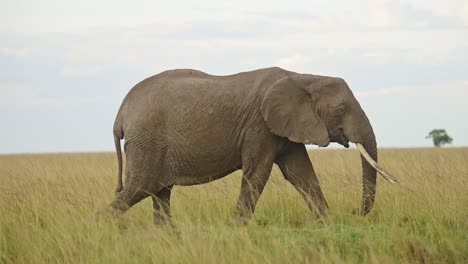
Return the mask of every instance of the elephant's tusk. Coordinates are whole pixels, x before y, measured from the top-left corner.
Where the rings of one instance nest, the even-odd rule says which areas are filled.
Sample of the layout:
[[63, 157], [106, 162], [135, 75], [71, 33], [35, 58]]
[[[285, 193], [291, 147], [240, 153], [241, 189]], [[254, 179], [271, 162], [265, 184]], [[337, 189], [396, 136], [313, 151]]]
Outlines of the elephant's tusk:
[[372, 159], [362, 144], [358, 143], [356, 143], [356, 145], [361, 155], [366, 159], [369, 164], [373, 167], [388, 181], [392, 183], [395, 183], [400, 181], [395, 177], [388, 172], [374, 160]]

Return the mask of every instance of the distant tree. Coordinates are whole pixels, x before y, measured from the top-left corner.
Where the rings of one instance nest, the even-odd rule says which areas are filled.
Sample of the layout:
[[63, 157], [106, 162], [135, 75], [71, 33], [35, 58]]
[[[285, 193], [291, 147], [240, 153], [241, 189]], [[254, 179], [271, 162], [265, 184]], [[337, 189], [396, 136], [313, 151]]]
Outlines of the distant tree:
[[445, 129], [433, 129], [426, 137], [427, 139], [432, 138], [434, 145], [434, 146], [439, 147], [446, 144], [451, 144], [453, 139], [448, 135]]

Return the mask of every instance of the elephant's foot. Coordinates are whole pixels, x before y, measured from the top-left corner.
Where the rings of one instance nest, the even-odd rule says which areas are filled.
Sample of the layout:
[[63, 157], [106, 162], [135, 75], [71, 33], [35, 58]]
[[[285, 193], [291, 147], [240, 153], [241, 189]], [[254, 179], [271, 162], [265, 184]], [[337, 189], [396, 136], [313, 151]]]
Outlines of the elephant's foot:
[[360, 208], [356, 208], [352, 210], [352, 214], [354, 215], [365, 216], [369, 213], [371, 209]]
[[248, 225], [249, 221], [250, 221], [250, 217], [242, 216], [237, 216], [233, 218], [233, 221], [232, 221], [235, 226], [244, 226]]
[[95, 216], [98, 219], [102, 219], [107, 220], [114, 219], [118, 216], [122, 214], [123, 212], [114, 208], [113, 208], [110, 206], [107, 207], [99, 210], [98, 210]]
[[316, 218], [320, 219], [324, 219], [327, 217], [329, 209], [328, 203], [326, 201], [324, 196], [319, 187], [318, 189], [314, 190], [310, 190], [308, 191], [308, 195], [306, 194], [304, 195], [304, 199], [305, 199], [311, 211], [315, 216]]
[[119, 215], [127, 211], [130, 207], [127, 203], [122, 200], [117, 198], [108, 206], [107, 211], [109, 214], [114, 215]]
[[168, 224], [172, 225], [172, 220], [170, 216], [171, 215], [162, 214], [155, 212], [154, 215], [154, 225], [159, 226], [165, 225]]
[[233, 226], [234, 225], [239, 226], [243, 226], [247, 225], [252, 217], [255, 208], [252, 205], [248, 206], [242, 206], [242, 204], [238, 204], [236, 208], [235, 215], [232, 219]]

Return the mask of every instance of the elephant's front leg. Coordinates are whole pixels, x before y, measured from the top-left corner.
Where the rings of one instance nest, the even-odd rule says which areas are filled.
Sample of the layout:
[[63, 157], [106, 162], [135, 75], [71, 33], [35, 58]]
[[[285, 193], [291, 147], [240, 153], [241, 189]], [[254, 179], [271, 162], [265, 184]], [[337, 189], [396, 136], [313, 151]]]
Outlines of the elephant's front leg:
[[256, 152], [248, 152], [243, 154], [242, 161], [242, 168], [243, 174], [239, 199], [237, 205], [236, 211], [239, 221], [243, 224], [247, 223], [254, 211], [258, 200], [263, 190], [270, 175], [272, 168], [274, 159], [270, 151], [265, 150], [261, 155], [260, 151]]
[[301, 194], [307, 203], [311, 211], [318, 217], [324, 217], [328, 209], [328, 205], [320, 187], [320, 185], [304, 145], [302, 144], [294, 144], [276, 161], [284, 176]]

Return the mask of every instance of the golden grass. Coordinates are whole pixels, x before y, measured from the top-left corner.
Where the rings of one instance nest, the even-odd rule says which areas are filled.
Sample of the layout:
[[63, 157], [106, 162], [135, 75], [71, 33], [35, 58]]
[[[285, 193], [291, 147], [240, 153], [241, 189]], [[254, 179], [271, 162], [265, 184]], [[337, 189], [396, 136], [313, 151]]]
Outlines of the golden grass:
[[301, 197], [282, 177], [276, 167], [260, 200], [253, 218], [247, 226], [236, 226], [231, 222], [240, 187], [240, 172], [211, 183], [189, 187], [175, 187], [172, 198], [173, 226], [153, 227], [151, 200], [147, 199], [119, 218], [106, 217], [99, 213], [112, 199], [116, 181], [116, 159], [113, 153], [26, 155], [14, 155], [0, 156], [0, 263], [279, 263], [398, 263], [468, 263], [468, 148], [432, 149], [385, 149], [380, 151], [381, 163], [401, 179], [401, 184], [392, 185], [379, 178], [375, 209], [366, 217], [353, 216], [350, 212], [361, 204], [361, 185], [359, 155], [356, 150], [317, 150], [309, 152], [330, 207], [330, 213], [325, 225], [315, 222]]

